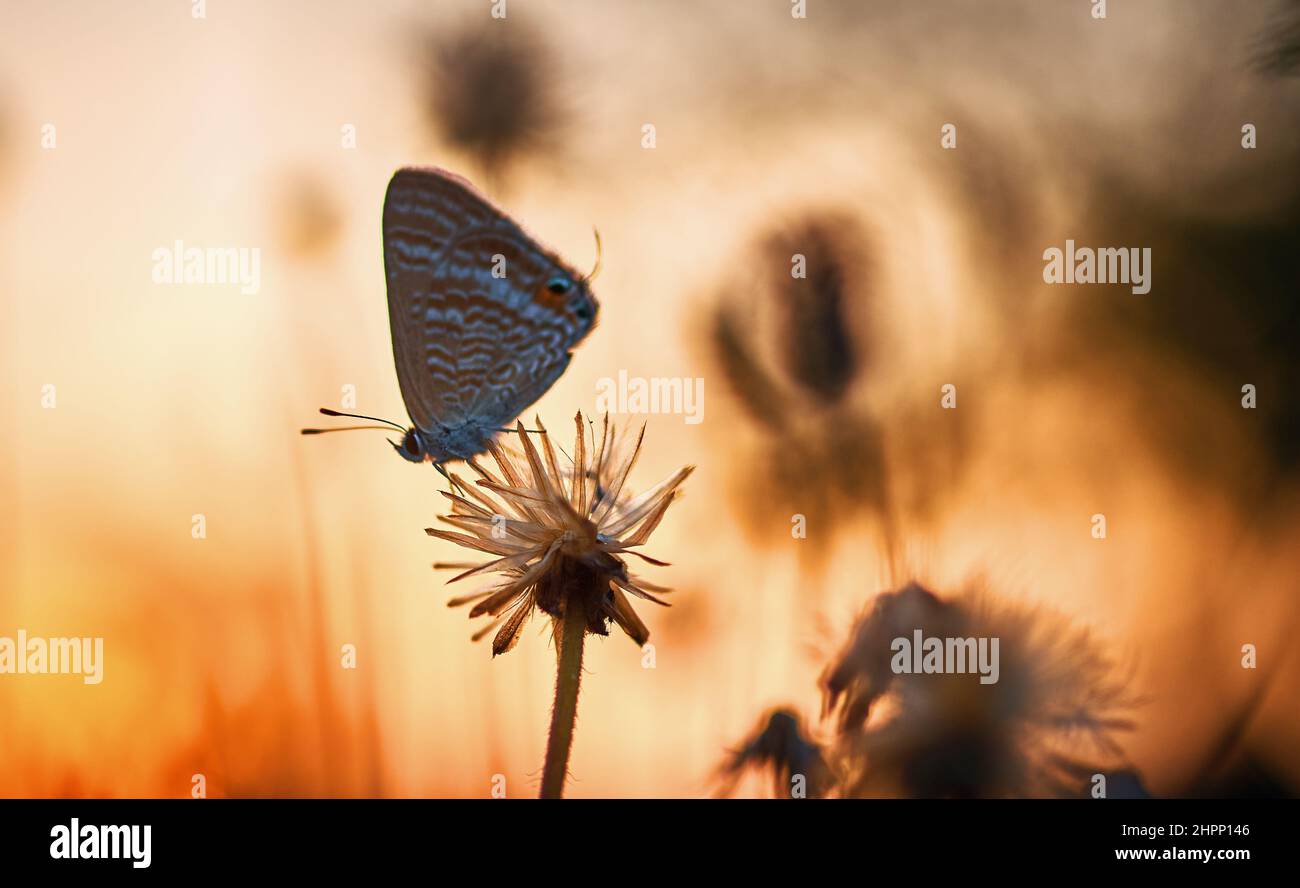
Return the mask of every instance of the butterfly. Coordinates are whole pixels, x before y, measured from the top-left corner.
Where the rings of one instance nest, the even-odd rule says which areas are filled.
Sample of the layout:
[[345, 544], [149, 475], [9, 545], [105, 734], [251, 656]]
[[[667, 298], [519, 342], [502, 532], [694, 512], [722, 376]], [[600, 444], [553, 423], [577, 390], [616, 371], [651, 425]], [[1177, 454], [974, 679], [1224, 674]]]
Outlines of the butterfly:
[[[467, 459], [485, 451], [493, 436], [539, 399], [567, 369], [574, 349], [594, 328], [599, 306], [588, 285], [599, 269], [599, 235], [597, 264], [591, 273], [583, 277], [459, 176], [440, 169], [406, 167], [394, 173], [385, 196], [382, 224], [388, 307], [395, 365], [401, 394], [413, 425], [409, 428], [374, 417], [321, 409], [322, 414], [373, 420], [403, 432], [401, 443], [389, 440], [399, 455], [412, 462], [432, 461], [437, 468], [452, 459]], [[303, 429], [303, 435], [347, 429]]]

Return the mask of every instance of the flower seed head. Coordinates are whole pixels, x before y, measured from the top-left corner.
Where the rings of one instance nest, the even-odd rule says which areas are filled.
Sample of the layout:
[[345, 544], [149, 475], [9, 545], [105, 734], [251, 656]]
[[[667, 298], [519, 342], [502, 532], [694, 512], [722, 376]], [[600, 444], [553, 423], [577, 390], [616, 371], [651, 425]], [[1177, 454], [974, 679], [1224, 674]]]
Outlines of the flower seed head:
[[494, 619], [474, 636], [476, 640], [498, 626], [492, 654], [504, 653], [515, 645], [534, 608], [558, 619], [573, 605], [583, 608], [590, 633], [605, 635], [612, 620], [639, 645], [646, 643], [650, 633], [631, 606], [628, 595], [667, 606], [660, 596], [670, 591], [629, 573], [626, 558], [632, 555], [656, 566], [665, 564], [638, 551], [658, 525], [694, 467], [685, 467], [638, 497], [628, 496], [626, 482], [641, 448], [645, 428], [624, 454], [606, 416], [598, 444], [580, 414], [575, 416], [576, 436], [573, 457], [562, 466], [544, 426], [537, 420], [541, 450], [534, 445], [522, 423], [517, 424], [522, 453], [511, 453], [494, 441], [488, 446], [496, 472], [471, 459], [467, 464], [478, 476], [473, 485], [450, 473], [451, 489], [443, 494], [453, 503], [451, 513], [439, 519], [458, 530], [426, 529], [430, 535], [497, 557], [480, 565], [437, 563], [438, 568], [466, 568], [450, 582], [481, 574], [500, 573], [505, 579], [496, 585], [450, 601], [450, 607], [473, 603], [469, 617], [489, 616]]

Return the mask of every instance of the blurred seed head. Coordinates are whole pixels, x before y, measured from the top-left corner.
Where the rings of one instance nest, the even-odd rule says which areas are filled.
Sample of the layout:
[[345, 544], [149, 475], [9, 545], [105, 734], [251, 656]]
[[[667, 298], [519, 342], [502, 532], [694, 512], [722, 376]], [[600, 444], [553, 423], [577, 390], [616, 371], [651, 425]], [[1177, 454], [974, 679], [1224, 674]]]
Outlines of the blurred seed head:
[[[712, 347], [733, 391], [756, 418], [772, 425], [771, 413], [778, 408], [807, 411], [808, 406], [837, 407], [866, 364], [870, 348], [855, 336], [851, 315], [855, 306], [865, 306], [869, 297], [869, 274], [866, 239], [857, 220], [846, 212], [825, 211], [809, 213], [793, 224], [758, 235], [742, 267], [752, 269], [751, 275], [733, 285], [717, 303], [712, 330]], [[767, 331], [756, 320], [766, 314], [770, 321]]]
[[435, 32], [426, 37], [423, 51], [424, 105], [430, 126], [451, 146], [474, 158], [489, 179], [500, 180], [519, 159], [554, 151], [568, 116], [560, 100], [560, 90], [556, 74], [558, 62], [540, 34], [525, 21], [512, 15], [509, 19], [475, 20], [447, 33]]
[[832, 775], [819, 744], [808, 736], [797, 713], [790, 709], [775, 709], [760, 719], [754, 730], [736, 750], [730, 752], [718, 770], [718, 795], [727, 796], [733, 793], [739, 781], [747, 772], [770, 773], [775, 798], [792, 798], [793, 777], [799, 775], [804, 777], [806, 798], [823, 798], [833, 785]]
[[[837, 405], [860, 370], [865, 351], [855, 343], [847, 315], [850, 301], [865, 301], [868, 273], [865, 241], [852, 218], [842, 214], [813, 215], [788, 230], [770, 236], [761, 251], [764, 263], [769, 265], [772, 298], [779, 318], [778, 354], [791, 380], [812, 398], [825, 405]], [[806, 265], [802, 277], [792, 275], [792, 256], [801, 255]]]
[[[763, 516], [782, 515], [770, 528], [788, 534], [790, 514], [802, 514], [819, 530], [801, 550], [818, 558], [834, 535], [825, 531], [859, 510], [884, 515], [884, 438], [877, 421], [854, 404], [848, 393], [863, 376], [871, 352], [869, 338], [860, 334], [860, 320], [870, 315], [870, 277], [867, 237], [855, 216], [843, 210], [807, 211], [793, 223], [757, 233], [739, 267], [741, 277], [729, 281], [715, 302], [707, 345], [732, 394], [764, 442], [745, 468], [746, 483], [736, 485], [741, 513], [752, 531]], [[754, 469], [770, 483], [752, 485]]]
[[[998, 603], [979, 591], [944, 600], [914, 582], [897, 591], [878, 596], [871, 610], [857, 623], [842, 651], [828, 666], [822, 679], [826, 712], [837, 716], [837, 738], [832, 759], [843, 780], [840, 791], [848, 796], [903, 795], [911, 797], [1023, 797], [1083, 795], [1091, 776], [1121, 766], [1125, 759], [1114, 735], [1133, 726], [1124, 716], [1136, 703], [1114, 666], [1087, 634], [1051, 614]], [[895, 674], [891, 667], [892, 639], [911, 636], [919, 628], [925, 637], [1000, 639], [1000, 677], [995, 684], [981, 684], [979, 674]]]
[[942, 627], [951, 629], [953, 608], [914, 582], [898, 592], [883, 593], [876, 598], [869, 613], [855, 623], [848, 642], [822, 675], [825, 713], [838, 712], [840, 731], [845, 732], [855, 730], [865, 724], [873, 704], [887, 692], [895, 677], [891, 668], [891, 640], [902, 635], [911, 638], [912, 628], [926, 628], [931, 632]]

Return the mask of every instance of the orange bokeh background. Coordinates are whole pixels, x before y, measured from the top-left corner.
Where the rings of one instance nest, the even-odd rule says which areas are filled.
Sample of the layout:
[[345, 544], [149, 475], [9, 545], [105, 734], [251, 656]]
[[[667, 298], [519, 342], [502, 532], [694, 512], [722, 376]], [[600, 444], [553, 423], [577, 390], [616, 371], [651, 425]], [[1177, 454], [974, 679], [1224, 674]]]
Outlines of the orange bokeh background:
[[[0, 47], [0, 406], [0, 633], [105, 637], [105, 681], [89, 687], [73, 676], [0, 676], [0, 796], [185, 796], [201, 772], [211, 795], [488, 795], [499, 773], [513, 796], [533, 795], [539, 777], [555, 667], [548, 628], [537, 620], [514, 651], [494, 661], [430, 563], [461, 556], [423, 533], [443, 508], [440, 476], [397, 459], [373, 433], [312, 439], [297, 434], [353, 385], [359, 410], [405, 421], [388, 342], [379, 222], [384, 185], [398, 166], [431, 162], [482, 180], [474, 158], [443, 141], [422, 112], [419, 30], [436, 34], [488, 14], [484, 3], [219, 2], [196, 21], [187, 2], [6, 4]], [[906, 524], [907, 567], [940, 590], [980, 574], [1003, 595], [1050, 606], [1091, 627], [1134, 672], [1134, 688], [1147, 699], [1124, 746], [1154, 792], [1180, 792], [1257, 678], [1235, 666], [1241, 643], [1257, 643], [1278, 673], [1248, 732], [1253, 753], [1297, 786], [1296, 660], [1287, 644], [1296, 615], [1297, 513], [1290, 489], [1277, 490], [1265, 522], [1217, 483], [1189, 481], [1138, 429], [1153, 387], [1183, 392], [1199, 424], [1223, 429], [1222, 475], [1255, 479], [1267, 459], [1184, 372], [1152, 360], [1047, 375], [1014, 358], [1051, 345], [1056, 310], [1032, 264], [993, 275], [980, 198], [962, 192], [938, 144], [939, 123], [957, 116], [1000, 147], [1004, 174], [1027, 182], [1041, 226], [1022, 235], [1034, 252], [1063, 238], [1081, 186], [1050, 152], [1069, 137], [1050, 113], [1081, 75], [1095, 80], [1074, 110], [1102, 132], [1133, 129], [1152, 92], [1124, 87], [1153, 24], [1137, 10], [1115, 10], [1108, 66], [1093, 66], [1087, 34], [1038, 32], [1035, 54], [972, 12], [955, 37], [928, 44], [915, 16], [873, 20], [846, 37], [840, 9], [793, 21], [783, 4], [509, 3], [555, 45], [566, 109], [558, 153], [523, 160], [489, 189], [501, 204], [580, 269], [594, 262], [593, 223], [603, 239], [600, 325], [534, 412], [566, 434], [575, 409], [595, 413], [598, 380], [619, 373], [704, 379], [705, 422], [652, 415], [634, 482], [640, 490], [687, 462], [699, 467], [647, 550], [673, 564], [651, 574], [674, 590], [672, 609], [639, 606], [655, 647], [655, 668], [620, 634], [590, 643], [568, 793], [579, 796], [705, 796], [720, 758], [770, 706], [791, 701], [815, 722], [820, 665], [872, 594], [889, 584], [868, 519], [846, 519], [819, 561], [788, 536], [789, 514], [757, 517], [774, 532], [756, 539], [737, 514], [770, 481], [744, 463], [756, 439], [709, 355], [703, 321], [715, 291], [737, 275], [752, 235], [798, 207], [847, 204], [864, 214], [878, 246], [880, 339], [861, 404], [936, 403], [940, 384], [958, 379], [970, 423], [968, 468], [934, 513]], [[261, 288], [155, 285], [150, 253], [175, 242], [261, 248]], [[1088, 533], [1092, 513], [1108, 514], [1111, 537], [1100, 545]], [[1134, 175], [1163, 195], [1171, 184], [1135, 160]], [[1268, 194], [1245, 193], [1236, 212], [1268, 212]], [[342, 645], [357, 645], [358, 669], [340, 668]], [[191, 538], [193, 515], [205, 515], [207, 539]], [[656, 125], [656, 148], [641, 147], [644, 123]], [[343, 125], [356, 126], [357, 147], [340, 146]], [[42, 148], [43, 125], [56, 126], [57, 147]], [[1182, 50], [1174, 32], [1154, 63]], [[42, 387], [53, 384], [58, 406], [42, 407]], [[943, 50], [964, 60], [944, 75]]]

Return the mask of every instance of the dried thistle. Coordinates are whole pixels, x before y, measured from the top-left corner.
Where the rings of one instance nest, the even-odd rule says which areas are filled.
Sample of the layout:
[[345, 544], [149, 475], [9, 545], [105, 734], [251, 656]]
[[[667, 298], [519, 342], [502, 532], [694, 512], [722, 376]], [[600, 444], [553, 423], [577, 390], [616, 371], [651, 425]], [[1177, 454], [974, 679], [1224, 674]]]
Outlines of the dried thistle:
[[[770, 770], [773, 783], [774, 798], [804, 797], [809, 798], [823, 798], [833, 785], [833, 776], [819, 744], [806, 733], [798, 714], [789, 709], [781, 708], [773, 711], [762, 719], [738, 749], [731, 751], [718, 771], [719, 795], [726, 796], [731, 794], [742, 775], [749, 770], [759, 771]], [[798, 795], [797, 778], [802, 778], [802, 795]]]
[[[850, 316], [853, 305], [865, 305], [869, 298], [870, 272], [866, 237], [857, 221], [845, 212], [826, 211], [810, 213], [797, 223], [758, 236], [746, 267], [754, 269], [754, 277], [735, 289], [741, 299], [724, 298], [716, 309], [712, 343], [731, 387], [743, 404], [763, 422], [771, 426], [770, 411], [804, 413], [806, 396], [825, 409], [840, 406], [850, 386], [859, 377], [870, 356], [869, 344], [855, 336]], [[757, 337], [753, 317], [755, 301], [771, 314], [779, 336]], [[765, 348], [774, 354], [766, 361], [761, 353]]]
[[[627, 600], [627, 594], [666, 606], [657, 596], [671, 591], [630, 574], [623, 557], [631, 554], [659, 567], [666, 564], [634, 550], [648, 540], [694, 467], [686, 467], [634, 499], [622, 500], [626, 479], [640, 451], [644, 429], [631, 450], [620, 458], [615, 453], [616, 434], [606, 419], [599, 446], [592, 452], [587, 449], [582, 416], [575, 416], [577, 431], [572, 469], [562, 473], [549, 437], [540, 422], [542, 451], [540, 455], [518, 422], [524, 458], [513, 457], [494, 441], [488, 448], [500, 472], [498, 477], [471, 459], [468, 466], [480, 476], [473, 486], [451, 473], [452, 491], [443, 494], [452, 502], [452, 513], [439, 519], [468, 533], [428, 529], [430, 535], [500, 557], [471, 567], [448, 582], [492, 572], [506, 573], [506, 582], [448, 602], [453, 607], [475, 602], [470, 618], [489, 615], [495, 618], [476, 638], [501, 625], [493, 644], [493, 656], [512, 649], [535, 606], [555, 619], [564, 618], [573, 589], [590, 595], [581, 603], [587, 616], [587, 632], [607, 636], [609, 621], [615, 622], [640, 646], [650, 634]], [[438, 563], [437, 568], [467, 567], [462, 564]]]
[[[754, 462], [770, 484], [752, 485], [753, 465], [744, 466], [745, 482], [737, 484], [739, 513], [749, 522], [762, 515], [799, 513], [820, 530], [803, 549], [816, 557], [833, 535], [820, 531], [857, 512], [867, 510], [880, 521], [884, 557], [892, 564], [895, 536], [893, 508], [887, 488], [883, 426], [876, 417], [858, 408], [849, 395], [870, 362], [873, 344], [855, 328], [854, 317], [869, 315], [872, 279], [868, 238], [854, 215], [845, 211], [823, 210], [805, 214], [797, 222], [757, 235], [743, 268], [750, 269], [750, 278], [728, 284], [713, 310], [709, 344], [725, 381], [761, 436]], [[770, 507], [773, 490], [786, 497], [777, 510]], [[756, 495], [768, 498], [759, 504], [748, 499]]]
[[[895, 793], [916, 797], [1014, 797], [1079, 794], [1089, 777], [1124, 761], [1114, 734], [1133, 726], [1122, 714], [1137, 703], [1114, 675], [1114, 667], [1088, 635], [1051, 615], [995, 603], [981, 594], [945, 601], [914, 582], [896, 592], [882, 594], [855, 627], [847, 644], [823, 675], [825, 710], [839, 716], [834, 759], [843, 776], [840, 792], [853, 797]], [[985, 684], [973, 673], [899, 674], [892, 667], [892, 639], [911, 637], [915, 629], [932, 638], [1000, 638], [1001, 661], [998, 682]]]
[[[853, 219], [835, 213], [810, 216], [798, 228], [770, 237], [763, 251], [764, 258], [773, 265], [771, 276], [776, 306], [784, 334], [779, 341], [782, 361], [791, 378], [804, 392], [826, 405], [838, 404], [861, 369], [868, 352], [853, 338], [847, 313], [853, 299], [862, 299], [868, 277], [866, 244]], [[792, 256], [802, 255], [805, 265], [803, 277], [792, 274]]]
[[523, 454], [513, 456], [495, 442], [488, 444], [497, 474], [471, 459], [467, 465], [479, 476], [473, 485], [449, 473], [451, 513], [439, 518], [459, 531], [427, 529], [429, 535], [498, 557], [483, 564], [437, 563], [436, 568], [468, 568], [449, 582], [494, 572], [506, 575], [503, 583], [451, 600], [450, 607], [474, 602], [469, 617], [489, 616], [493, 620], [473, 637], [477, 640], [499, 625], [492, 647], [493, 657], [513, 648], [535, 609], [552, 617], [559, 661], [556, 700], [542, 788], [543, 797], [559, 797], [565, 776], [579, 684], [583, 643], [586, 633], [607, 635], [612, 621], [639, 645], [646, 643], [650, 633], [631, 606], [628, 595], [667, 606], [659, 596], [671, 591], [629, 573], [625, 559], [631, 555], [658, 566], [667, 565], [636, 550], [647, 542], [694, 467], [685, 467], [638, 497], [625, 496], [626, 482], [642, 446], [644, 426], [631, 449], [617, 447], [617, 434], [605, 418], [599, 443], [588, 447], [582, 414], [575, 415], [576, 437], [571, 466], [563, 470], [544, 427], [539, 420], [540, 454], [521, 422], [517, 424]]
[[489, 179], [498, 180], [518, 157], [552, 150], [565, 117], [555, 79], [557, 60], [537, 32], [513, 18], [470, 25], [446, 35], [435, 34], [428, 38], [424, 56], [427, 112], [433, 127], [451, 145], [476, 159]]

